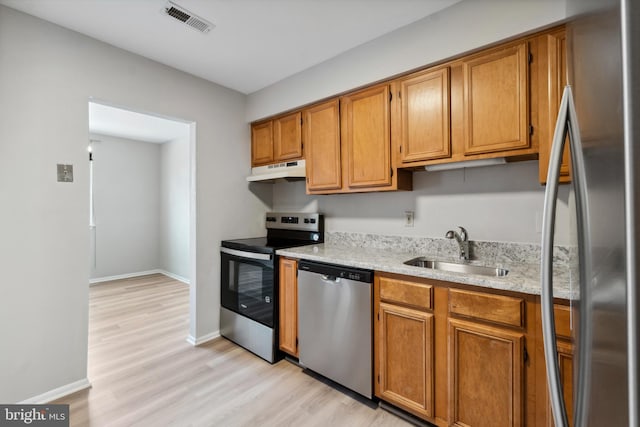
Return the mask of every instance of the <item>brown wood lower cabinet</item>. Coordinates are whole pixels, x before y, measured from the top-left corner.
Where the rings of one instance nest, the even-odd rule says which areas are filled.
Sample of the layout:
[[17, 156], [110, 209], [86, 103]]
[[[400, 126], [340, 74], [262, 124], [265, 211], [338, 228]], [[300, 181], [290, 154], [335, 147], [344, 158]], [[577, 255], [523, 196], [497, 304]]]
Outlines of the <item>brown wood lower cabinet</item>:
[[[375, 335], [374, 380], [377, 397], [438, 426], [501, 427], [526, 426], [547, 427], [553, 425], [548, 398], [545, 363], [542, 345], [539, 296], [488, 289], [389, 273], [376, 272], [374, 283], [374, 309]], [[572, 414], [573, 345], [571, 339], [571, 312], [567, 306], [555, 305], [561, 379], [569, 413]]]
[[298, 340], [297, 336], [298, 328], [297, 283], [297, 260], [284, 258], [280, 258], [279, 271], [279, 349], [293, 356], [298, 357]]
[[[573, 381], [574, 359], [574, 348], [571, 324], [576, 321], [571, 319], [574, 314], [569, 306], [556, 304], [554, 307], [554, 315], [556, 323], [557, 344], [560, 380], [562, 387], [569, 425], [573, 426]], [[539, 421], [537, 425], [548, 427], [554, 427], [554, 422], [548, 392], [548, 386], [546, 368], [544, 357], [544, 349], [541, 334], [538, 341], [537, 356], [539, 360], [537, 371], [538, 386], [537, 393], [538, 397], [536, 400], [541, 404], [537, 415]], [[542, 327], [539, 320], [537, 328], [540, 332]]]
[[451, 424], [457, 426], [491, 427], [498, 426], [523, 426], [524, 400], [523, 380], [524, 368], [524, 333], [492, 327], [472, 322], [449, 318], [449, 362], [450, 384], [449, 394], [450, 420]]
[[379, 346], [379, 396], [417, 415], [428, 417], [433, 417], [433, 394], [434, 376], [433, 353], [433, 314], [386, 303], [380, 303], [378, 328]]
[[[571, 427], [573, 424], [573, 357], [574, 349], [572, 344], [567, 342], [558, 340], [557, 344], [560, 379], [562, 386], [569, 424]], [[549, 402], [548, 417], [548, 425], [553, 427], [553, 418]]]

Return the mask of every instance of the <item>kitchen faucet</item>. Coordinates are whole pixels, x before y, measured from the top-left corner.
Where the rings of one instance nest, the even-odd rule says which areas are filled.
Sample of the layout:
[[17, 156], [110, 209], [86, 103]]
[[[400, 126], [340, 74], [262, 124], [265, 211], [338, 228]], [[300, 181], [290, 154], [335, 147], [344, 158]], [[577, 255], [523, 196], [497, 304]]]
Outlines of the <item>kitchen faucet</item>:
[[455, 239], [459, 246], [459, 258], [468, 261], [469, 259], [469, 244], [466, 230], [461, 226], [459, 226], [460, 233], [456, 232], [457, 231], [451, 230], [447, 231], [445, 237], [449, 239]]

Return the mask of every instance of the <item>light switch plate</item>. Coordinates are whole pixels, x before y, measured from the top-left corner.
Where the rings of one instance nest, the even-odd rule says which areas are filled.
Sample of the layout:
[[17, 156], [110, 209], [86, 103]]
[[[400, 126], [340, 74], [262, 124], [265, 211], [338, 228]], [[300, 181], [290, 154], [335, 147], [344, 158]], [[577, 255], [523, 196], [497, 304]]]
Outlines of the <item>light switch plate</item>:
[[57, 181], [60, 182], [73, 182], [73, 165], [59, 164], [57, 164]]

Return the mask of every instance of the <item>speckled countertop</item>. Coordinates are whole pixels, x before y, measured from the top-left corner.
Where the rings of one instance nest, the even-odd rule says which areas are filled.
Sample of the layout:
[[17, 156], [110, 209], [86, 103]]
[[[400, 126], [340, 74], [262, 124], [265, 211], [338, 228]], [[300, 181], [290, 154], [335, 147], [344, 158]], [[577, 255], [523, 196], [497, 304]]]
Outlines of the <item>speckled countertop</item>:
[[[494, 258], [492, 262], [479, 260], [469, 261], [472, 264], [504, 268], [509, 270], [506, 277], [491, 277], [479, 275], [444, 271], [405, 265], [405, 261], [421, 256], [441, 261], [458, 262], [456, 259], [444, 253], [424, 252], [400, 250], [396, 247], [370, 247], [353, 245], [334, 240], [326, 243], [278, 250], [276, 254], [288, 257], [348, 266], [353, 267], [439, 280], [496, 289], [539, 295], [541, 290], [540, 281], [539, 264], [535, 262], [523, 262], [524, 260], [511, 260]], [[569, 267], [564, 265], [554, 267], [554, 297], [562, 299], [574, 299], [578, 296], [576, 290], [571, 287], [571, 275]]]

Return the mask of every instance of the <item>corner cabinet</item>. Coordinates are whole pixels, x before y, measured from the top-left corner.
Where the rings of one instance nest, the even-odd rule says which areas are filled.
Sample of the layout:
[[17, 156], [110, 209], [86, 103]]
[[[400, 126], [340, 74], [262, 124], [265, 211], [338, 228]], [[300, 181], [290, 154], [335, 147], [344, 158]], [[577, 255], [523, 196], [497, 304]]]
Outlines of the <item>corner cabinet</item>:
[[465, 155], [529, 148], [530, 144], [529, 99], [529, 55], [528, 42], [524, 41], [515, 45], [494, 49], [462, 60], [463, 74], [463, 106]]
[[399, 87], [401, 125], [400, 157], [403, 163], [416, 161], [446, 158], [451, 157], [450, 112], [450, 97], [449, 68], [445, 67], [411, 75], [398, 81]]
[[252, 124], [252, 166], [258, 166], [290, 160], [299, 159], [303, 157], [302, 133], [301, 120], [301, 112], [295, 112], [290, 114], [284, 115], [268, 121]]
[[285, 258], [280, 258], [279, 265], [279, 349], [295, 357], [298, 357], [298, 313], [297, 290], [297, 260]]

